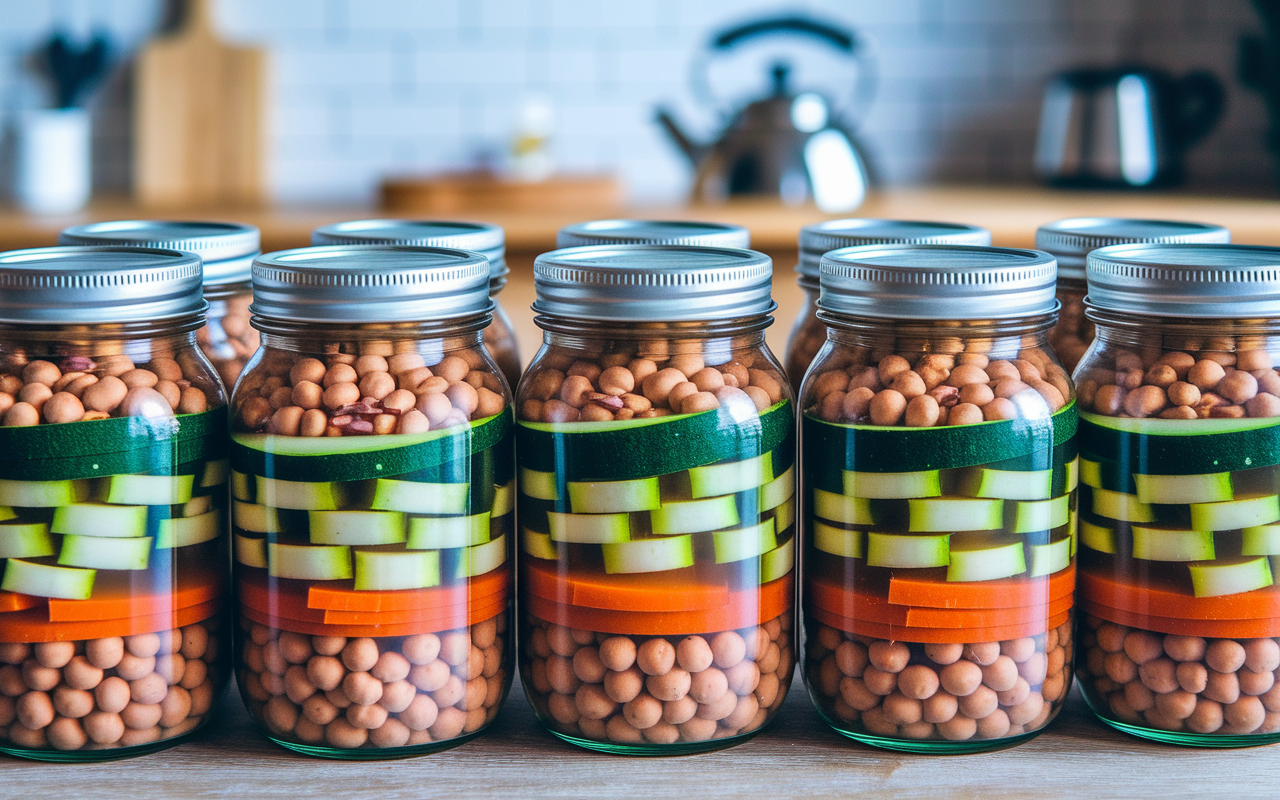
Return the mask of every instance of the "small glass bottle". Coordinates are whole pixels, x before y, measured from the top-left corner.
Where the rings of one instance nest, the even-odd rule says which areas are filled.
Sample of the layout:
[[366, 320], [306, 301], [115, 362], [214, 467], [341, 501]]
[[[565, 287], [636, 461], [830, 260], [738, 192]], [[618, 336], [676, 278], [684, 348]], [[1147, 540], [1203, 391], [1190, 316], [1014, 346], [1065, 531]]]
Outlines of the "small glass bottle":
[[1280, 326], [1280, 249], [1219, 244], [1130, 245], [1100, 248], [1088, 254], [1086, 312], [1098, 336], [1077, 369], [1080, 397], [1080, 657], [1075, 668], [1085, 698], [1102, 721], [1124, 732], [1160, 742], [1205, 747], [1260, 745], [1280, 741], [1280, 528]]
[[1094, 338], [1094, 327], [1085, 314], [1086, 279], [1085, 264], [1087, 254], [1097, 248], [1114, 245], [1135, 243], [1226, 243], [1230, 241], [1230, 231], [1224, 227], [1204, 223], [1101, 217], [1063, 219], [1040, 227], [1036, 233], [1036, 247], [1055, 256], [1059, 263], [1057, 296], [1061, 303], [1060, 318], [1048, 338], [1066, 369], [1072, 374]]
[[768, 256], [747, 250], [674, 246], [604, 245], [552, 251], [535, 261], [536, 321], [545, 331], [544, 343], [522, 380], [518, 394], [521, 545], [521, 668], [524, 688], [541, 722], [561, 739], [589, 749], [625, 754], [681, 754], [729, 747], [760, 731], [780, 708], [793, 675], [794, 474], [795, 438], [790, 387], [763, 339], [775, 306], [770, 296], [772, 266]]
[[260, 234], [258, 228], [240, 223], [160, 220], [127, 220], [84, 224], [63, 229], [59, 237], [59, 245], [109, 245], [160, 248], [192, 252], [202, 258], [204, 297], [208, 301], [207, 324], [197, 332], [199, 346], [215, 367], [228, 391], [233, 387], [245, 363], [258, 347], [258, 333], [249, 324], [248, 307], [251, 301], [250, 268], [252, 261], [260, 252]]
[[519, 380], [522, 367], [514, 328], [498, 296], [507, 283], [507, 277], [510, 271], [505, 258], [505, 234], [502, 227], [486, 223], [433, 220], [372, 219], [338, 223], [318, 228], [312, 232], [312, 245], [333, 245], [350, 244], [418, 246], [461, 249], [480, 253], [490, 261], [490, 295], [494, 300], [492, 323], [484, 332], [484, 344], [512, 391]]
[[302, 753], [340, 759], [378, 759], [423, 754], [465, 743], [492, 723], [511, 683], [513, 654], [511, 621], [514, 533], [514, 473], [510, 392], [481, 341], [494, 305], [489, 294], [490, 262], [475, 252], [437, 248], [345, 244], [265, 254], [254, 262], [252, 323], [262, 334], [262, 347], [249, 364], [233, 396], [231, 451], [235, 577], [238, 600], [237, 682], [252, 718], [273, 742]]
[[985, 229], [962, 224], [865, 218], [852, 218], [824, 222], [802, 228], [799, 237], [799, 260], [795, 269], [800, 287], [806, 292], [804, 302], [790, 333], [784, 362], [788, 377], [794, 386], [799, 386], [811, 362], [826, 340], [826, 327], [816, 316], [819, 291], [819, 265], [825, 252], [845, 247], [876, 244], [948, 244], [985, 246], [991, 244], [991, 233]]
[[579, 223], [563, 227], [557, 233], [557, 248], [565, 248], [596, 245], [642, 244], [740, 248], [750, 247], [750, 233], [746, 228], [730, 224], [677, 220], [655, 220], [607, 219]]
[[0, 571], [0, 752], [45, 761], [82, 762], [140, 755], [174, 745], [210, 722], [229, 675], [230, 631], [224, 620], [228, 602], [227, 441], [224, 389], [196, 342], [207, 305], [201, 295], [201, 263], [195, 255], [169, 250], [106, 246], [20, 250], [0, 254]]
[[823, 719], [844, 736], [882, 748], [921, 753], [965, 753], [1010, 746], [1038, 735], [1060, 710], [1069, 691], [1071, 674], [1077, 421], [1072, 383], [1045, 340], [1055, 317], [1054, 260], [1044, 252], [972, 246], [873, 245], [832, 251], [822, 258], [819, 315], [829, 334], [801, 389], [804, 511], [804, 677]]

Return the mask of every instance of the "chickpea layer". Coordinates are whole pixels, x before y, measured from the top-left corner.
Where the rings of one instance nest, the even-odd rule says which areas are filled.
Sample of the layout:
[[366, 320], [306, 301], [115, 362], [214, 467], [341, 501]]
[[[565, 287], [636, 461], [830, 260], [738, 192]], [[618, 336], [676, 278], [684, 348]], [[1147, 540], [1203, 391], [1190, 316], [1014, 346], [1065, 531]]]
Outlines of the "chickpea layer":
[[1086, 318], [1084, 302], [1085, 291], [1083, 287], [1077, 289], [1064, 287], [1060, 278], [1057, 296], [1061, 303], [1058, 320], [1048, 335], [1048, 340], [1068, 373], [1072, 373], [1096, 336], [1093, 323]]
[[1106, 416], [1142, 418], [1183, 419], [1266, 417], [1280, 416], [1280, 373], [1274, 367], [1270, 353], [1260, 348], [1250, 348], [1228, 337], [1221, 341], [1207, 341], [1203, 349], [1133, 351], [1120, 349], [1109, 353], [1079, 376], [1079, 394], [1082, 408]]
[[1272, 734], [1280, 732], [1280, 640], [1271, 638], [1249, 639], [1219, 639], [1165, 634], [1131, 628], [1086, 615], [1081, 631], [1082, 658], [1077, 667], [1079, 679], [1093, 694], [1098, 712], [1129, 724], [1168, 731], [1210, 735]]
[[850, 634], [816, 622], [808, 644], [809, 684], [823, 711], [839, 727], [852, 726], [876, 737], [947, 741], [990, 740], [1018, 736], [1044, 727], [1062, 705], [1070, 687], [1072, 648], [1072, 624], [1070, 620], [1042, 635], [1003, 641], [965, 644], [925, 644], [897, 642]]
[[238, 681], [250, 709], [275, 737], [288, 742], [346, 750], [416, 747], [475, 733], [494, 719], [509, 685], [509, 658], [506, 646], [507, 617], [505, 613], [465, 629], [400, 637], [360, 638], [306, 635], [274, 629], [242, 619], [243, 640]]
[[819, 320], [811, 310], [799, 319], [791, 334], [785, 359], [785, 367], [786, 373], [793, 386], [800, 386], [810, 366], [827, 339], [827, 325]]
[[506, 407], [502, 380], [492, 372], [478, 351], [456, 350], [429, 367], [418, 351], [395, 352], [390, 343], [362, 343], [360, 354], [340, 352], [314, 357], [269, 350], [262, 368], [247, 376], [237, 392], [235, 419], [242, 430], [306, 437], [420, 433], [462, 425], [468, 421], [498, 414]]
[[221, 642], [217, 617], [182, 629], [74, 642], [0, 643], [0, 744], [34, 750], [103, 750], [143, 746], [191, 733], [207, 720], [224, 673], [219, 659]]
[[183, 364], [173, 358], [157, 357], [144, 366], [138, 366], [125, 354], [96, 357], [76, 356], [42, 358], [10, 357], [5, 374], [0, 374], [0, 426], [15, 427], [97, 420], [115, 417], [142, 416], [150, 417], [203, 412], [209, 410], [209, 397], [195, 382], [204, 383], [197, 364]]
[[564, 627], [529, 616], [525, 648], [529, 659], [524, 683], [538, 713], [559, 733], [590, 740], [623, 744], [671, 745], [723, 739], [756, 731], [780, 708], [790, 684], [794, 667], [790, 611], [758, 627], [702, 635], [655, 637], [619, 635]]
[[224, 384], [228, 389], [234, 385], [245, 365], [260, 345], [260, 334], [250, 324], [249, 306], [253, 295], [248, 291], [222, 299], [211, 298], [207, 325], [197, 331], [197, 344], [216, 369]]

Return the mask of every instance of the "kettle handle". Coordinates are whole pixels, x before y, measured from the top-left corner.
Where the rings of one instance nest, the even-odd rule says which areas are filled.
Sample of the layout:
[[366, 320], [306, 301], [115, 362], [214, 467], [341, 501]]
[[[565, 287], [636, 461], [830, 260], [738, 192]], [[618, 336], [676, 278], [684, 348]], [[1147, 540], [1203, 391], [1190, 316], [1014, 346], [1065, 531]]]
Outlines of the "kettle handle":
[[1174, 81], [1171, 114], [1171, 127], [1179, 149], [1188, 147], [1207, 135], [1218, 121], [1224, 110], [1226, 95], [1224, 87], [1218, 78], [1206, 71], [1196, 71]]
[[718, 50], [729, 50], [745, 40], [776, 33], [793, 33], [805, 35], [824, 40], [835, 48], [852, 55], [862, 44], [851, 31], [841, 29], [829, 24], [803, 17], [785, 16], [776, 18], [753, 21], [720, 33], [712, 40], [711, 48]]

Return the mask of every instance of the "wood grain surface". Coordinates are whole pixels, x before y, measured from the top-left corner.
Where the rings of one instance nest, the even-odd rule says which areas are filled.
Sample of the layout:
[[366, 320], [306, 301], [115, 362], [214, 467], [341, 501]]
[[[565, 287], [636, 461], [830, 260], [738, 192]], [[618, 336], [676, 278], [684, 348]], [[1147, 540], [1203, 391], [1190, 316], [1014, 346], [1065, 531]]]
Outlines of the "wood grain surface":
[[1094, 721], [1077, 691], [1045, 734], [1014, 749], [969, 756], [921, 756], [874, 750], [837, 735], [819, 719], [797, 679], [774, 724], [743, 745], [715, 753], [671, 758], [625, 758], [587, 752], [564, 743], [540, 729], [518, 685], [487, 733], [463, 746], [431, 755], [398, 761], [342, 762], [311, 758], [275, 746], [256, 731], [233, 690], [224, 695], [219, 720], [191, 740], [172, 749], [125, 761], [80, 765], [48, 765], [0, 756], [0, 796], [15, 798], [127, 798], [131, 800], [218, 798], [249, 800], [302, 797], [393, 800], [421, 798], [684, 798], [811, 798], [844, 797], [907, 798], [969, 797], [982, 798], [1274, 798], [1280, 781], [1280, 746], [1233, 750], [1197, 750], [1151, 744], [1120, 734]]

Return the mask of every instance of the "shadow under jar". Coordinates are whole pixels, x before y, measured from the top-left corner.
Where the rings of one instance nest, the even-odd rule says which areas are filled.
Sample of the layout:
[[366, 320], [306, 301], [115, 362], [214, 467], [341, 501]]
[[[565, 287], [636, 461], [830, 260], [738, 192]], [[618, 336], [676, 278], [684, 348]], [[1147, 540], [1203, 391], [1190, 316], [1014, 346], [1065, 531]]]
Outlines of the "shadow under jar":
[[819, 315], [829, 334], [801, 389], [804, 516], [804, 679], [821, 716], [840, 734], [877, 747], [921, 753], [965, 753], [1010, 746], [1034, 737], [1055, 717], [1069, 692], [1072, 649], [1076, 409], [1072, 384], [1045, 340], [1056, 310], [1053, 258], [1039, 251], [957, 246], [877, 245], [836, 250], [822, 258]]
[[235, 574], [238, 602], [237, 680], [252, 718], [273, 742], [302, 753], [340, 759], [378, 759], [417, 755], [456, 746], [479, 734], [494, 718], [511, 684], [514, 482], [511, 396], [480, 339], [494, 305], [488, 294], [489, 263], [476, 253], [438, 248], [334, 245], [267, 254], [254, 263], [253, 323], [264, 339], [237, 388], [232, 404], [232, 479]]
[[1087, 314], [1097, 327], [1097, 340], [1077, 370], [1081, 407], [1081, 478], [1080, 553], [1081, 657], [1075, 667], [1086, 699], [1102, 721], [1129, 734], [1166, 743], [1210, 747], [1257, 745], [1280, 741], [1280, 586], [1280, 372], [1279, 249], [1228, 245], [1120, 245], [1093, 251], [1089, 256]]
[[1205, 243], [1226, 243], [1230, 241], [1230, 231], [1223, 227], [1204, 223], [1101, 217], [1087, 217], [1060, 220], [1040, 227], [1036, 233], [1036, 247], [1055, 256], [1058, 262], [1057, 296], [1061, 304], [1058, 320], [1049, 335], [1049, 340], [1068, 372], [1073, 372], [1095, 337], [1094, 324], [1085, 314], [1086, 279], [1085, 263], [1088, 253], [1097, 248], [1123, 244], [1151, 243], [1160, 244]]
[[491, 324], [483, 332], [484, 347], [495, 362], [509, 389], [513, 391], [520, 378], [522, 367], [514, 328], [498, 296], [507, 283], [507, 275], [511, 272], [505, 260], [505, 234], [502, 227], [486, 223], [433, 220], [374, 219], [343, 222], [317, 228], [311, 234], [312, 245], [391, 245], [451, 248], [476, 252], [488, 259], [490, 266], [489, 293], [494, 302]]
[[229, 675], [230, 637], [224, 618], [228, 598], [227, 455], [224, 391], [196, 343], [204, 321], [200, 260], [187, 252], [120, 247], [58, 247], [0, 254], [0, 462], [0, 753], [47, 761], [82, 762], [135, 756], [172, 746], [208, 723]]
[[819, 266], [824, 253], [841, 248], [877, 244], [948, 244], [985, 246], [991, 243], [991, 232], [979, 227], [950, 223], [861, 218], [851, 218], [824, 222], [804, 227], [799, 234], [799, 260], [795, 269], [798, 283], [805, 293], [803, 304], [790, 332], [784, 362], [787, 375], [794, 386], [799, 386], [810, 365], [827, 338], [826, 326], [817, 316], [819, 293]]
[[253, 258], [260, 253], [260, 234], [258, 228], [240, 223], [158, 220], [126, 220], [84, 224], [63, 229], [58, 244], [82, 246], [126, 246], [169, 249], [194, 253], [202, 259], [204, 296], [207, 302], [206, 325], [197, 331], [197, 341], [201, 350], [214, 366], [228, 391], [232, 388], [245, 364], [259, 346], [258, 332], [249, 325], [249, 305], [251, 301], [250, 268]]
[[522, 380], [518, 396], [521, 542], [521, 671], [526, 692], [542, 724], [562, 739], [585, 748], [620, 754], [669, 755], [721, 749], [761, 731], [781, 706], [793, 674], [794, 464], [794, 416], [789, 385], [763, 339], [773, 309], [770, 259], [748, 250], [636, 245], [575, 247], [542, 255], [535, 262], [537, 324], [546, 331], [543, 345]]

